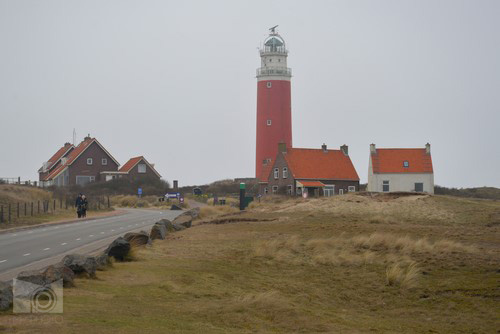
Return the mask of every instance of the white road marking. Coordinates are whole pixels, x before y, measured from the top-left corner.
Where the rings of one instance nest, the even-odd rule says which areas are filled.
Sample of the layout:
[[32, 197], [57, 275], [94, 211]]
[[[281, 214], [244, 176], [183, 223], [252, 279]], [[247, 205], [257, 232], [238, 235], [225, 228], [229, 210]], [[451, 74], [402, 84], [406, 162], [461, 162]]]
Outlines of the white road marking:
[[132, 225], [128, 225], [128, 227], [132, 227]]
[[50, 250], [50, 248], [44, 248], [46, 249], [42, 249], [45, 251]]
[[17, 234], [13, 234], [13, 236], [17, 236]]
[[68, 243], [61, 243], [61, 246], [63, 246], [67, 244]]
[[59, 227], [60, 226], [55, 226], [54, 229], [58, 229]]
[[33, 233], [33, 231], [28, 231], [29, 234]]
[[0, 260], [0, 263], [6, 262], [8, 260]]
[[89, 235], [89, 237], [93, 237], [95, 235]]
[[31, 253], [27, 253], [22, 256], [27, 256], [31, 255]]
[[120, 229], [123, 229], [123, 227], [120, 227]]
[[112, 229], [111, 232], [114, 232], [116, 230]]
[[82, 238], [77, 238], [76, 241], [80, 241], [81, 239]]
[[42, 231], [46, 231], [46, 229], [42, 229]]
[[100, 234], [104, 234], [106, 232], [100, 232]]

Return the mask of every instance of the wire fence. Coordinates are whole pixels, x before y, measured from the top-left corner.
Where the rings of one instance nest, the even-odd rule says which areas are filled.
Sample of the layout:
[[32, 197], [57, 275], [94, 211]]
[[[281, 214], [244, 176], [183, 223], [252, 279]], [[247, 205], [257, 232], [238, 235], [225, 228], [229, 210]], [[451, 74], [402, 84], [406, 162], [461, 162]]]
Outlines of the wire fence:
[[36, 181], [28, 180], [21, 180], [21, 177], [0, 177], [0, 184], [11, 184], [20, 185], [35, 186], [35, 187], [39, 185], [40, 184]]
[[[10, 223], [25, 220], [37, 216], [53, 214], [75, 208], [75, 200], [69, 198], [61, 199], [42, 200], [26, 202], [21, 202], [5, 204], [0, 204], [0, 223]], [[87, 209], [90, 211], [96, 211], [110, 208], [110, 201], [109, 196], [105, 197], [99, 197], [89, 200]]]

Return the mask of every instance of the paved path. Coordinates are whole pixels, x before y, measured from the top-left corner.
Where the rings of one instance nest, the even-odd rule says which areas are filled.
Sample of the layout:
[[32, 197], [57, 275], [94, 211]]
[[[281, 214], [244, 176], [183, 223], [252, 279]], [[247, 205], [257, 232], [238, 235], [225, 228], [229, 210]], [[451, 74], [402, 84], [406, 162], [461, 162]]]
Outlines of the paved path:
[[85, 221], [50, 226], [35, 227], [15, 232], [0, 234], [0, 279], [4, 280], [14, 278], [20, 270], [35, 269], [56, 262], [64, 255], [72, 252], [87, 253], [103, 247], [117, 237], [131, 231], [137, 231], [143, 229], [149, 232], [151, 226], [161, 218], [173, 219], [183, 211], [163, 211], [132, 209], [125, 209], [126, 213], [124, 215], [93, 219]]

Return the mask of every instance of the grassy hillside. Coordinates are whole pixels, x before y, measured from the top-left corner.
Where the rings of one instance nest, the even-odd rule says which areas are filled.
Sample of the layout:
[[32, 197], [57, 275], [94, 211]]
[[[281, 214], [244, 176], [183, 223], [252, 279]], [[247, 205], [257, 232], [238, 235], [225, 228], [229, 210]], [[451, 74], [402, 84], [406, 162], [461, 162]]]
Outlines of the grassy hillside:
[[435, 186], [435, 193], [442, 195], [448, 195], [461, 197], [474, 198], [493, 199], [500, 200], [500, 188], [490, 187], [466, 188], [459, 188], [461, 189], [453, 188], [448, 188], [439, 186]]
[[442, 196], [398, 196], [388, 195], [367, 196], [350, 194], [333, 198], [285, 200], [281, 198], [271, 198], [266, 203], [252, 204], [248, 212], [242, 214], [226, 209], [222, 217], [214, 217], [214, 208], [203, 209], [203, 218], [192, 228], [170, 235], [166, 241], [159, 241], [137, 252], [138, 262], [116, 263], [113, 269], [99, 273], [96, 280], [78, 280], [76, 288], [65, 290], [63, 321], [60, 325], [47, 321], [51, 316], [39, 316], [37, 322], [22, 321], [22, 316], [0, 316], [0, 326], [21, 333], [56, 333], [60, 332], [101, 333], [272, 333], [489, 333], [497, 332], [498, 272], [500, 265], [500, 202], [472, 200]]
[[6, 205], [11, 204], [13, 205], [19, 202], [26, 202], [48, 200], [52, 199], [52, 194], [45, 190], [35, 187], [14, 185], [0, 184], [0, 205]]

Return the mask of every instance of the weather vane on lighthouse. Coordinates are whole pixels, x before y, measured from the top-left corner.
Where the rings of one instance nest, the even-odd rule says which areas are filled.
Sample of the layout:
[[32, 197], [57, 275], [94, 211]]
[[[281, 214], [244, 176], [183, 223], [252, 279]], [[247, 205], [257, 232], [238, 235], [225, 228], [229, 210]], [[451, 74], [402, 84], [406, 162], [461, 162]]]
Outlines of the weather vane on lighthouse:
[[275, 32], [276, 28], [280, 25], [275, 25], [277, 26], [274, 26], [270, 28], [269, 29], [270, 33], [272, 34], [276, 34], [276, 30]]

